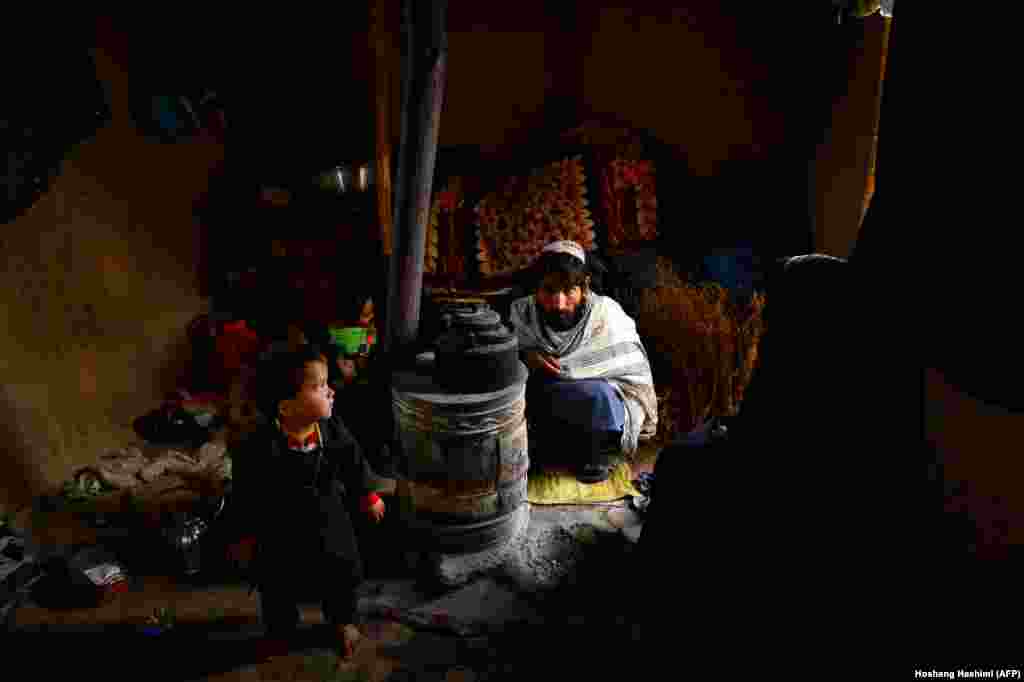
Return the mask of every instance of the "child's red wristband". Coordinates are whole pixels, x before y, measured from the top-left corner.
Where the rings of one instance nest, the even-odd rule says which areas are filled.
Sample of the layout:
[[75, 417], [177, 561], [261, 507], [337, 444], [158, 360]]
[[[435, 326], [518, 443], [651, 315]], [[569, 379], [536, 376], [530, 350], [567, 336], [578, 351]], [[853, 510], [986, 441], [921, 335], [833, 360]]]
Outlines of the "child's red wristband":
[[367, 512], [380, 501], [380, 497], [375, 493], [371, 493], [362, 499], [360, 507], [362, 512]]

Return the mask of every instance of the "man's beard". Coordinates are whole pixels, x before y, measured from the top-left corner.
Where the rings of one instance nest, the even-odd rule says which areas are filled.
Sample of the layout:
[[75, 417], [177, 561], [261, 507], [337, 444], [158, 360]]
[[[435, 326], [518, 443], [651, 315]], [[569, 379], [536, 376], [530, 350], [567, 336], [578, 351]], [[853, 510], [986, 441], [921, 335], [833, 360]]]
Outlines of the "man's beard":
[[573, 312], [563, 312], [555, 311], [553, 312], [543, 311], [543, 317], [545, 324], [555, 331], [560, 332], [564, 332], [569, 330], [576, 326], [581, 320], [584, 309], [582, 302]]

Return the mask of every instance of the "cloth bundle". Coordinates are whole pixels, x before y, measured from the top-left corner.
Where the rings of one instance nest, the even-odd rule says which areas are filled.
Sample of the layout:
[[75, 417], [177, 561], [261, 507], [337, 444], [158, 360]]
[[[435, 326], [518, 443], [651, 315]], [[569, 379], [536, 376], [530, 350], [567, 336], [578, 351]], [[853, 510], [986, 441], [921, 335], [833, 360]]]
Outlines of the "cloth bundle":
[[160, 456], [152, 460], [144, 456], [140, 449], [134, 446], [110, 452], [102, 457], [98, 470], [100, 477], [108, 486], [122, 490], [134, 489], [146, 483], [150, 483], [167, 474], [177, 475], [186, 478], [214, 480], [222, 480], [230, 477], [230, 461], [226, 456], [225, 446], [221, 443], [211, 442], [203, 445], [194, 455], [175, 450], [169, 450]]

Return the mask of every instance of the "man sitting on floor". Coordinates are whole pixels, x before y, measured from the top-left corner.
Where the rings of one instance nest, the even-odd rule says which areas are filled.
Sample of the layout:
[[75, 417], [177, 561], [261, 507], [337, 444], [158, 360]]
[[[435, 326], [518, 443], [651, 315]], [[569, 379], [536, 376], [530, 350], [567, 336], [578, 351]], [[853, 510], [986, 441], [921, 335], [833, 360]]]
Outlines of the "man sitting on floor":
[[592, 277], [602, 270], [575, 241], [558, 241], [548, 245], [530, 271], [534, 294], [512, 302], [509, 321], [517, 334], [523, 359], [532, 372], [527, 387], [527, 415], [536, 430], [532, 435], [545, 449], [555, 445], [567, 452], [582, 450], [575, 462], [579, 481], [592, 484], [608, 480], [617, 455], [635, 453], [639, 439], [652, 438], [657, 428], [657, 404], [649, 362], [635, 324], [616, 301], [591, 290]]

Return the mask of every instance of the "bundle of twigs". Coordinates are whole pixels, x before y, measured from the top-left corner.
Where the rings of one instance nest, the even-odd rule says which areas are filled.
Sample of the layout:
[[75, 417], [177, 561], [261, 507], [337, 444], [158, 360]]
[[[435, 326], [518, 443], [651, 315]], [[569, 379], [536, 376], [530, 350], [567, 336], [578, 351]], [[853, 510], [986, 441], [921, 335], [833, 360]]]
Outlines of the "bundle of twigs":
[[691, 430], [710, 417], [735, 415], [757, 360], [757, 347], [763, 332], [764, 295], [755, 294], [749, 302], [737, 303], [731, 299], [727, 290], [714, 283], [703, 283], [696, 285], [662, 286], [644, 291], [637, 325], [650, 353], [659, 400], [659, 434], [663, 439], [670, 440]]

